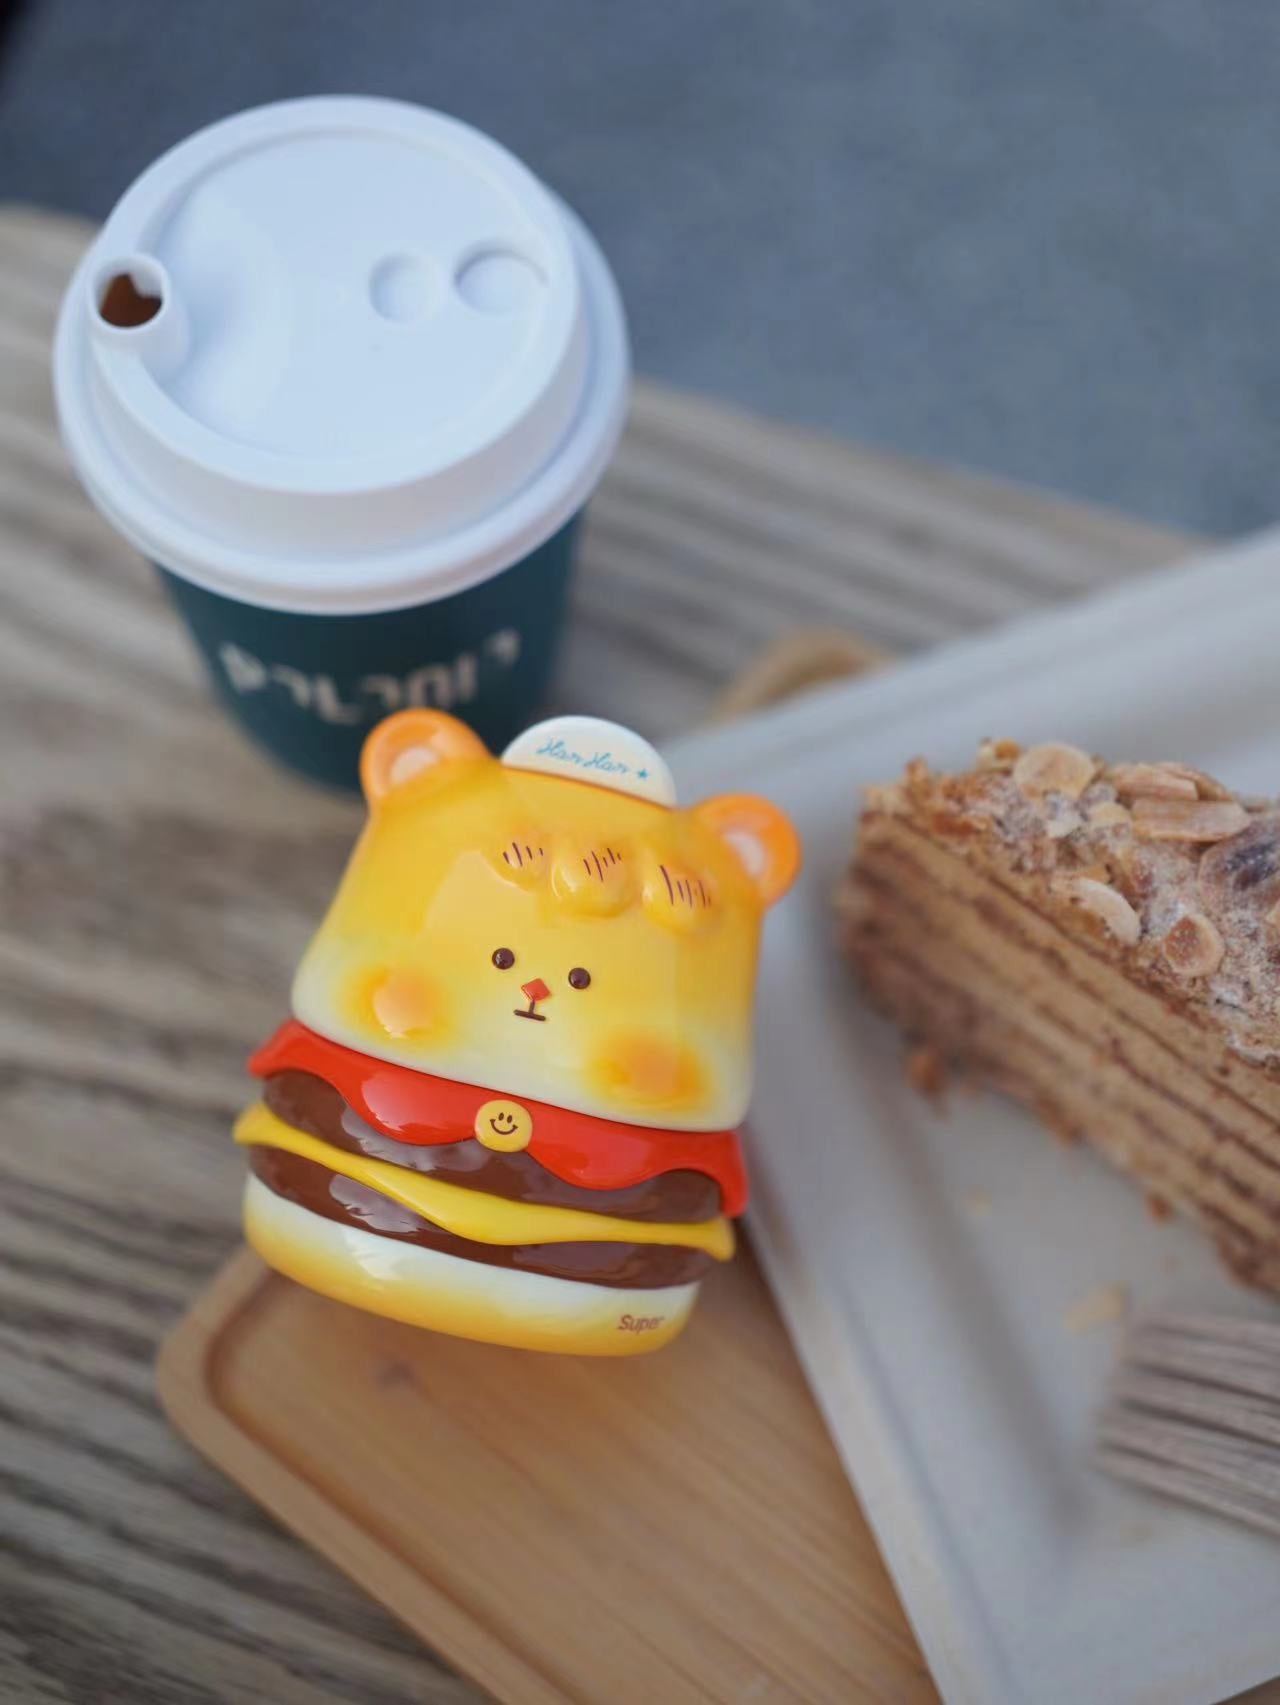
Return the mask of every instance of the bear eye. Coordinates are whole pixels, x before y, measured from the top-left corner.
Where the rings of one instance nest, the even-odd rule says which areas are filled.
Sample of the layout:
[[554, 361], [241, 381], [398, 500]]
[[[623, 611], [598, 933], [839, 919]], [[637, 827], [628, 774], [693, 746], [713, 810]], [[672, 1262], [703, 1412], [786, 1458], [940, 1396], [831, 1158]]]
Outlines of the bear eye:
[[568, 974], [568, 981], [571, 987], [577, 990], [585, 990], [590, 984], [592, 979], [589, 971], [581, 967], [574, 967]]
[[501, 970], [511, 969], [515, 962], [515, 954], [510, 948], [500, 947], [494, 951], [491, 957], [493, 965]]

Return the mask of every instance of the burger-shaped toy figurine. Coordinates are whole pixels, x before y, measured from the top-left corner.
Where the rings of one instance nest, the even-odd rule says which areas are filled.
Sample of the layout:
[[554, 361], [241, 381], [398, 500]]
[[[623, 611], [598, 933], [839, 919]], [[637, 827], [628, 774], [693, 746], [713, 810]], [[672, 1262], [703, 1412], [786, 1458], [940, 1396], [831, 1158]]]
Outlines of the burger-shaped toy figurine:
[[723, 796], [678, 809], [670, 771], [652, 747], [622, 728], [589, 718], [563, 718], [534, 727], [497, 759], [461, 721], [419, 709], [389, 717], [367, 739], [361, 769], [370, 815], [331, 907], [302, 961], [293, 987], [293, 1016], [251, 1059], [263, 1093], [235, 1126], [251, 1165], [243, 1211], [248, 1241], [273, 1268], [330, 1297], [412, 1324], [508, 1346], [614, 1356], [657, 1349], [684, 1326], [707, 1270], [730, 1257], [748, 1191], [736, 1129], [749, 1098], [753, 992], [761, 916], [794, 880], [800, 852], [788, 819], [756, 796]]

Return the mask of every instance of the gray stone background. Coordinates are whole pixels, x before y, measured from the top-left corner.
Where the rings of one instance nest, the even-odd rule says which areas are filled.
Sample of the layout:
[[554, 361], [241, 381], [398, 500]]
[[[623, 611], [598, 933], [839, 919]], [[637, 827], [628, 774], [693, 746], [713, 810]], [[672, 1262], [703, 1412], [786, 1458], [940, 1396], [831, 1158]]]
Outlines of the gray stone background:
[[419, 0], [26, 0], [0, 58], [0, 195], [99, 216], [152, 155], [200, 124], [242, 106], [307, 92], [380, 92], [443, 107], [492, 132], [578, 207], [606, 245], [629, 305], [640, 369], [766, 412], [915, 454], [972, 466], [1213, 532], [1240, 532], [1280, 515], [1280, 9], [1261, 0], [1164, 0], [1146, 7], [1067, 0]]

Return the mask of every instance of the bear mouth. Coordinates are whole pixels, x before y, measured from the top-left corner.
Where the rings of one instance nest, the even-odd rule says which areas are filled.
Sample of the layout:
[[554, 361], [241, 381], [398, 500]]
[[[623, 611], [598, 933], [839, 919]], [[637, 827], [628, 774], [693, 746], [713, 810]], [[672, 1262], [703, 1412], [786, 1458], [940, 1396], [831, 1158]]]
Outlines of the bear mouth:
[[532, 1003], [527, 1009], [513, 1009], [514, 1016], [539, 1022], [547, 1022], [547, 1015], [535, 1011]]

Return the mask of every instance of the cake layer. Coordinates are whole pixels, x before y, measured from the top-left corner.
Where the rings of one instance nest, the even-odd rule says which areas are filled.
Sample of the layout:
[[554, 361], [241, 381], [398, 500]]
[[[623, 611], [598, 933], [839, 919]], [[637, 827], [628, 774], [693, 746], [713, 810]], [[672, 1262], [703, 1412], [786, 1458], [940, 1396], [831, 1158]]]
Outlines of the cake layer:
[[[1259, 1116], [1265, 1149], [1280, 1160], [1280, 1077], [1272, 1065], [1243, 1058], [1227, 1045], [1221, 1025], [1197, 998], [1199, 991], [1193, 982], [1181, 987], [1170, 978], [1149, 986], [1138, 980], [1144, 968], [1126, 963], [1105, 931], [1089, 928], [1090, 917], [1058, 900], [1053, 908], [1047, 879], [1010, 870], [998, 847], [970, 843], [961, 851], [930, 836], [925, 828], [908, 817], [871, 813], [863, 821], [859, 841], [858, 871], [874, 857], [878, 845], [890, 845], [892, 859], [913, 859], [984, 915], [991, 906], [1001, 906], [1009, 931], [1087, 997], [1106, 1003], [1161, 1045], [1166, 1055], [1194, 1065]], [[1075, 949], [1068, 966], [1062, 956], [1067, 946]]]
[[1054, 1130], [1071, 1139], [1086, 1137], [1171, 1205], [1186, 1208], [1208, 1204], [1216, 1221], [1253, 1242], [1267, 1242], [1276, 1235], [1275, 1197], [1260, 1196], [1213, 1163], [1211, 1128], [1183, 1109], [1171, 1119], [1169, 1099], [1117, 1061], [1105, 1058], [1006, 986], [991, 982], [986, 968], [964, 952], [933, 941], [927, 963], [887, 937], [861, 960], [868, 984], [877, 993], [895, 978], [895, 1014], [904, 1018], [902, 991], [912, 977], [938, 997], [951, 997], [946, 1035], [930, 1028], [926, 1038], [972, 1069], [975, 1055], [982, 1054], [982, 1077], [1035, 1088], [1038, 1112]]
[[[1004, 1061], [1024, 1076], [1033, 1070], [1044, 1093], [1052, 1096], [1058, 1115], [1048, 1122], [1065, 1134], [1085, 1136], [1124, 1169], [1144, 1179], [1157, 1194], [1180, 1208], [1207, 1203], [1218, 1222], [1254, 1242], [1266, 1244], [1280, 1237], [1280, 1191], [1275, 1180], [1262, 1190], [1243, 1184], [1216, 1161], [1216, 1149], [1227, 1137], [1179, 1100], [1114, 1057], [1107, 1057], [1088, 1040], [1024, 999], [1011, 986], [991, 980], [989, 970], [973, 957], [934, 940], [927, 963], [889, 936], [874, 951], [900, 968], [965, 997], [982, 1022], [984, 1038], [1005, 1037]], [[954, 1033], [947, 1039], [970, 1067], [971, 1053], [953, 1045], [963, 1039]], [[868, 984], [877, 986], [877, 971], [863, 959]]]
[[1228, 1061], [1204, 1016], [1167, 993], [1137, 986], [1117, 965], [1106, 944], [1064, 928], [1061, 905], [1049, 916], [1035, 904], [1045, 887], [1038, 876], [985, 868], [984, 849], [970, 845], [955, 852], [904, 816], [872, 813], [863, 821], [857, 869], [849, 890], [850, 948], [873, 995], [903, 1023], [987, 1080], [1028, 1102], [1054, 1127], [1083, 1136], [1172, 1205], [1202, 1221], [1235, 1267], [1263, 1284], [1280, 1281], [1280, 1143], [1269, 1111], [1277, 1102], [1277, 1086], [1267, 1070], [1238, 1058]]
[[1094, 1093], [1094, 1084], [1075, 1073], [1064, 1059], [1012, 1027], [1008, 1014], [985, 1003], [985, 992], [974, 980], [963, 986], [939, 977], [919, 959], [870, 943], [857, 957], [864, 983], [875, 1004], [912, 1036], [934, 1045], [945, 1057], [962, 1060], [966, 1074], [1027, 1106], [1048, 1128], [1068, 1140], [1086, 1140], [1158, 1199], [1205, 1229], [1231, 1270], [1247, 1283], [1280, 1292], [1280, 1251], [1270, 1239], [1253, 1237], [1230, 1213], [1220, 1212], [1205, 1190], [1184, 1191], [1173, 1171], [1159, 1125]]
[[1203, 1068], [1179, 1035], [1171, 1040], [1150, 995], [1135, 987], [1088, 942], [1067, 934], [1008, 886], [993, 882], [954, 854], [927, 841], [909, 825], [889, 821], [866, 838], [857, 879], [872, 895], [875, 924], [906, 910], [909, 945], [928, 931], [930, 959], [937, 936], [958, 941], [1024, 1000], [1049, 1013], [1094, 1048], [1111, 1055], [1165, 1097], [1170, 1118], [1186, 1107], [1209, 1123], [1221, 1147], [1217, 1162], [1249, 1188], [1265, 1192], [1280, 1186], [1280, 1150], [1275, 1123], [1256, 1105], [1276, 1088], [1259, 1069], [1240, 1066], [1259, 1080], [1255, 1099], [1246, 1099], [1217, 1072]]

